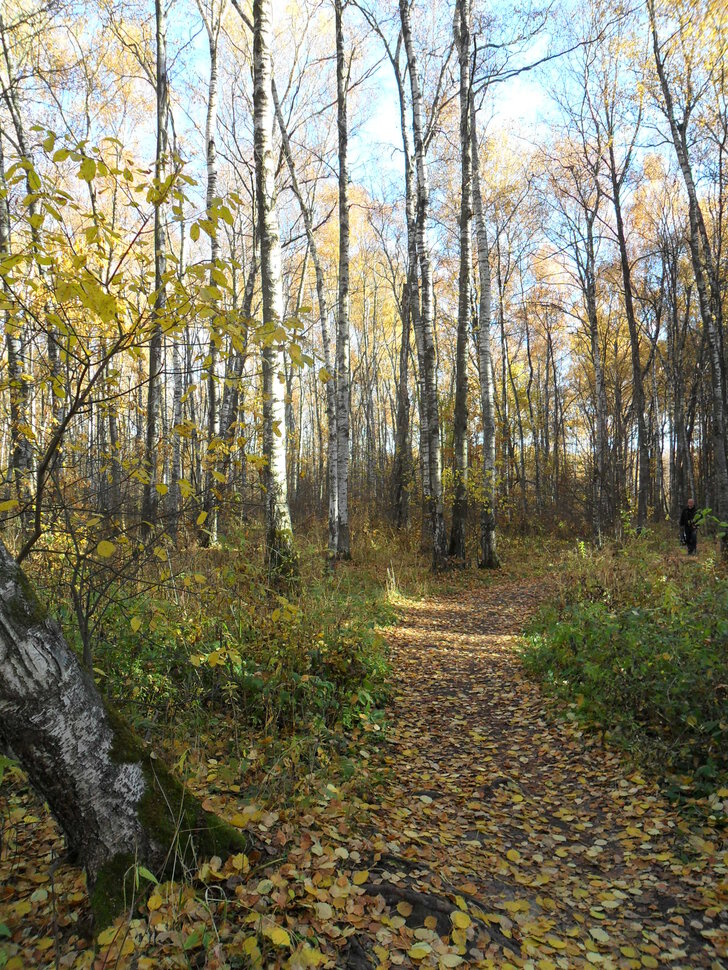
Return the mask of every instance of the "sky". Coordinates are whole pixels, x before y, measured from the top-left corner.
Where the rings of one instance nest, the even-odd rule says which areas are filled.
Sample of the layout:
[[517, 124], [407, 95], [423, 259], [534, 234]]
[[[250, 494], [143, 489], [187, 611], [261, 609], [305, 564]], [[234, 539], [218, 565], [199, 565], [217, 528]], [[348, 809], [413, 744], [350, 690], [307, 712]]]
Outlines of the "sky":
[[[351, 112], [350, 165], [351, 177], [376, 195], [381, 195], [381, 187], [389, 182], [395, 182], [401, 186], [404, 169], [398, 95], [391, 67], [388, 62], [382, 62], [372, 78], [363, 112]], [[542, 79], [536, 72], [528, 72], [509, 79], [497, 86], [483, 107], [479, 120], [480, 125], [487, 124], [488, 131], [498, 128], [505, 128], [529, 142], [533, 141], [539, 129], [548, 124], [552, 107]], [[524, 55], [524, 62], [533, 61], [543, 56], [547, 41], [542, 40]]]

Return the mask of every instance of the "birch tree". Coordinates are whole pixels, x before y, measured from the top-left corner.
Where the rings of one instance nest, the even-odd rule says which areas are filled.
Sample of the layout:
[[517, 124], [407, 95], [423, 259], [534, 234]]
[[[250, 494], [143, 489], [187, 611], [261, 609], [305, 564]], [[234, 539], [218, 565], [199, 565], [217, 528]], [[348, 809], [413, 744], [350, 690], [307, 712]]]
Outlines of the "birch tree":
[[480, 528], [480, 566], [484, 568], [496, 568], [500, 565], [497, 551], [495, 509], [496, 491], [495, 391], [493, 377], [493, 365], [491, 345], [491, 283], [490, 256], [484, 212], [480, 174], [479, 149], [475, 103], [471, 96], [469, 106], [471, 120], [470, 128], [472, 168], [473, 209], [476, 235], [479, 288], [478, 333], [478, 361], [480, 384], [483, 433], [483, 489]]
[[[726, 371], [723, 347], [723, 304], [720, 274], [721, 239], [712, 246], [697, 188], [690, 151], [692, 136], [691, 120], [704, 87], [695, 83], [694, 77], [702, 50], [685, 51], [684, 91], [681, 104], [676, 90], [678, 86], [670, 76], [669, 67], [671, 48], [674, 53], [692, 42], [705, 43], [712, 70], [724, 70], [719, 52], [710, 50], [711, 44], [724, 43], [725, 31], [725, 10], [721, 15], [719, 6], [707, 3], [700, 30], [694, 31], [692, 18], [680, 20], [680, 27], [674, 33], [671, 28], [668, 41], [661, 41], [656, 0], [648, 0], [647, 4], [654, 61], [661, 96], [660, 107], [666, 119], [688, 200], [689, 228], [688, 238], [700, 312], [708, 346], [711, 379], [712, 433], [716, 505], [716, 511], [721, 518], [728, 519], [728, 457], [726, 437]], [[728, 556], [728, 538], [723, 543], [724, 554]]]
[[[205, 131], [206, 166], [207, 170], [206, 195], [207, 220], [210, 225], [210, 289], [215, 290], [218, 282], [215, 278], [216, 266], [220, 251], [217, 222], [214, 210], [217, 194], [218, 170], [216, 140], [218, 108], [218, 59], [219, 37], [228, 0], [196, 0], [207, 33], [210, 64]], [[215, 488], [216, 455], [219, 449], [218, 424], [217, 380], [216, 369], [220, 338], [212, 318], [207, 360], [207, 418], [208, 448], [203, 507], [207, 515], [203, 537], [203, 544], [213, 543], [217, 539], [218, 515]]]
[[254, 0], [253, 13], [254, 117], [254, 148], [260, 248], [260, 268], [263, 306], [264, 344], [262, 353], [263, 373], [263, 441], [265, 504], [266, 550], [269, 572], [276, 578], [284, 579], [296, 574], [297, 566], [287, 494], [285, 415], [285, 371], [283, 353], [284, 330], [282, 325], [283, 305], [280, 238], [275, 206], [275, 174], [272, 133], [273, 117], [271, 51], [271, 0]]
[[346, 62], [343, 29], [343, 0], [335, 0], [338, 153], [339, 251], [338, 296], [336, 342], [336, 383], [337, 401], [336, 416], [337, 438], [336, 460], [337, 476], [337, 557], [344, 559], [351, 559], [348, 498], [349, 488], [350, 402], [350, 330], [349, 257], [348, 142], [347, 98], [349, 79], [349, 67]]
[[156, 56], [155, 94], [156, 98], [155, 205], [154, 218], [154, 309], [149, 347], [149, 366], [146, 417], [145, 452], [145, 479], [141, 512], [142, 536], [149, 537], [155, 527], [158, 499], [158, 464], [157, 457], [162, 401], [162, 384], [163, 346], [162, 320], [166, 304], [166, 292], [165, 275], [166, 271], [165, 180], [168, 161], [168, 112], [169, 108], [166, 45], [166, 18], [164, 0], [155, 0]]
[[467, 477], [468, 356], [467, 352], [470, 321], [470, 289], [472, 262], [472, 143], [470, 131], [471, 121], [470, 102], [472, 97], [471, 80], [471, 45], [470, 0], [457, 0], [454, 21], [454, 34], [459, 57], [460, 152], [461, 172], [461, 191], [459, 229], [460, 245], [454, 417], [454, 493], [449, 554], [464, 563], [466, 556]]
[[125, 906], [125, 896], [133, 886], [137, 865], [171, 872], [176, 862], [187, 860], [188, 865], [198, 855], [224, 854], [247, 847], [240, 835], [212, 815], [208, 814], [110, 708], [105, 705], [89, 674], [83, 670], [56, 623], [49, 618], [21, 570], [0, 541], [0, 747], [11, 750], [58, 821], [70, 847], [86, 870], [93, 911], [97, 927], [106, 925]]
[[326, 407], [328, 428], [327, 473], [328, 497], [328, 548], [330, 557], [338, 555], [338, 535], [339, 527], [338, 504], [339, 495], [338, 484], [338, 439], [337, 398], [335, 374], [336, 369], [332, 353], [332, 345], [328, 303], [326, 297], [324, 273], [314, 233], [312, 213], [304, 198], [298, 178], [286, 123], [279, 102], [275, 80], [272, 81], [272, 88], [276, 117], [281, 134], [283, 151], [290, 176], [292, 189], [300, 208], [315, 274], [317, 299], [324, 355], [324, 363], [328, 378], [325, 383], [326, 389]]
[[440, 427], [434, 334], [434, 300], [432, 272], [427, 230], [430, 199], [426, 152], [421, 84], [417, 57], [412, 35], [410, 4], [407, 0], [399, 0], [399, 5], [403, 39], [407, 56], [412, 105], [412, 118], [417, 194], [416, 218], [418, 255], [420, 275], [420, 318], [419, 322], [422, 345], [423, 392], [426, 404], [428, 447], [429, 509], [432, 537], [433, 566], [437, 569], [442, 567], [445, 561], [446, 545], [442, 484]]

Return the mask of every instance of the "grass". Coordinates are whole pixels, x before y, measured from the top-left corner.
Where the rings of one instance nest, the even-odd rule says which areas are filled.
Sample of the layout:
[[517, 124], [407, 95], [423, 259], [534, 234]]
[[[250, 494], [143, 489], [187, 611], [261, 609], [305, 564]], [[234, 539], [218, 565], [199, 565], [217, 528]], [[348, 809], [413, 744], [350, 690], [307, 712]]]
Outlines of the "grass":
[[581, 544], [565, 563], [555, 601], [539, 615], [528, 632], [524, 657], [527, 670], [542, 680], [554, 695], [568, 704], [572, 716], [627, 750], [658, 774], [671, 793], [711, 798], [728, 783], [728, 576], [709, 551], [690, 561], [665, 538], [650, 534], [630, 539], [626, 544], [595, 551]]

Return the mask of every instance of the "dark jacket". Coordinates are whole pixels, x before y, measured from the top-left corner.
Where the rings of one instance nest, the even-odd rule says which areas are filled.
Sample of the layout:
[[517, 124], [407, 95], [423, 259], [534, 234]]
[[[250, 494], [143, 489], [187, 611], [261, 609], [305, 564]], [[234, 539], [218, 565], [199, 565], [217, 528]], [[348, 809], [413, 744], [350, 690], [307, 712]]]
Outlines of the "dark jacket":
[[682, 510], [679, 522], [680, 527], [687, 530], [695, 528], [694, 519], [697, 512], [697, 508], [687, 506]]

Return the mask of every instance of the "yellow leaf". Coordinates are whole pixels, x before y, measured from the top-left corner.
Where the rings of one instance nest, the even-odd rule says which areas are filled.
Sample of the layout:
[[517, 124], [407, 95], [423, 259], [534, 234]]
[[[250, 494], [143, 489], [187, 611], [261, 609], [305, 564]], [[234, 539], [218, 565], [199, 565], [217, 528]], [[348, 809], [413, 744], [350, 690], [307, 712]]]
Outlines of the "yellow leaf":
[[89, 158], [84, 158], [81, 163], [79, 168], [78, 177], [83, 180], [89, 182], [93, 181], [96, 174], [96, 164], [94, 160]]
[[97, 938], [98, 945], [102, 946], [106, 946], [113, 942], [116, 937], [118, 932], [118, 928], [112, 926], [102, 931]]
[[467, 929], [471, 924], [471, 920], [468, 914], [460, 911], [456, 911], [451, 914], [452, 923], [455, 927], [461, 929]]
[[0, 502], [0, 512], [5, 512], [18, 507], [19, 503], [17, 499], [11, 499], [6, 501]]
[[521, 857], [519, 852], [515, 849], [511, 849], [505, 854], [508, 860], [515, 863], [519, 861]]
[[417, 960], [421, 960], [431, 952], [431, 947], [425, 943], [419, 943], [410, 948], [411, 949], [407, 952], [411, 959]]
[[643, 955], [641, 958], [641, 962], [644, 967], [649, 968], [657, 968], [659, 964], [658, 963], [657, 959], [649, 955]]
[[264, 927], [264, 935], [268, 937], [275, 946], [292, 946], [288, 932], [280, 926]]
[[605, 943], [609, 943], [609, 936], [602, 928], [596, 927], [589, 930], [591, 936], [598, 942]]
[[166, 495], [168, 491], [168, 485], [162, 483], [158, 483], [155, 487], [158, 494], [162, 496]]
[[103, 540], [97, 544], [97, 552], [100, 557], [105, 558], [111, 557], [114, 553], [116, 548], [114, 544], [107, 540]]
[[136, 633], [140, 628], [142, 624], [141, 618], [137, 616], [131, 618], [130, 624], [132, 631]]
[[251, 957], [260, 958], [260, 951], [258, 945], [256, 936], [250, 936], [244, 940], [242, 948], [245, 954]]
[[163, 903], [162, 897], [159, 894], [155, 893], [149, 898], [147, 905], [150, 911], [154, 911], [160, 909]]
[[202, 511], [198, 516], [195, 523], [199, 526], [203, 525], [206, 519], [208, 514], [206, 511]]
[[360, 870], [354, 872], [352, 878], [352, 882], [356, 885], [362, 885], [368, 881], [369, 875], [369, 870]]
[[401, 901], [397, 906], [397, 912], [403, 917], [408, 917], [412, 914], [413, 908], [411, 904], [405, 901]]

